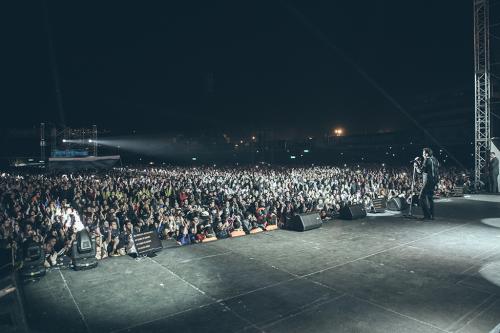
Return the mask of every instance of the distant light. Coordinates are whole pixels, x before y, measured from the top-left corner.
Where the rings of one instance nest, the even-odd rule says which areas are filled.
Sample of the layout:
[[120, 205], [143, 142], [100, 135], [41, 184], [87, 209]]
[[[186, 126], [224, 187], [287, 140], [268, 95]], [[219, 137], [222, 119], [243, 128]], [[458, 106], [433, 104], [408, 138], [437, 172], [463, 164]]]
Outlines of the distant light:
[[256, 153], [259, 153], [259, 150], [257, 150]]
[[393, 152], [392, 156], [395, 157], [395, 154]]
[[343, 155], [345, 153], [342, 152], [339, 154]]
[[309, 150], [308, 149], [304, 149], [303, 152], [305, 153], [309, 153]]
[[292, 159], [296, 159], [296, 156], [295, 155], [291, 155], [290, 158]]
[[303, 157], [305, 155], [302, 154], [299, 156]]
[[309, 136], [309, 140], [312, 140], [314, 138], [310, 137]]
[[165, 165], [165, 162], [163, 162], [162, 165]]
[[251, 140], [256, 140], [256, 137], [254, 136], [250, 137], [253, 139]]
[[33, 162], [34, 160], [35, 159], [31, 158], [27, 160], [30, 162]]
[[346, 165], [348, 164], [344, 164], [344, 167], [348, 166]]
[[195, 161], [198, 159], [196, 157], [192, 157], [192, 160]]
[[361, 159], [362, 160], [364, 160], [363, 156]]
[[240, 140], [240, 143], [243, 144], [243, 140]]
[[94, 141], [90, 139], [89, 138], [88, 142], [91, 143]]
[[68, 141], [65, 139], [63, 139], [62, 142], [65, 143]]
[[151, 165], [153, 165], [155, 163], [151, 161], [151, 162], [148, 163]]
[[382, 163], [382, 167], [385, 167], [385, 163]]
[[237, 144], [236, 144], [234, 145], [236, 149], [239, 145]]

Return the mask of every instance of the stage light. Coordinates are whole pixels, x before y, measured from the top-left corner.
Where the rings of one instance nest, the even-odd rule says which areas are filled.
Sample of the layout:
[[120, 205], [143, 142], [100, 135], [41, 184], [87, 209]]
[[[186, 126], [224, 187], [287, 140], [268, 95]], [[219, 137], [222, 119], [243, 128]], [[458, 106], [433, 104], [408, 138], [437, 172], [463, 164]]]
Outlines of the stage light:
[[94, 141], [91, 139], [89, 139], [88, 142], [91, 143]]
[[45, 255], [44, 251], [41, 245], [37, 243], [32, 240], [28, 240], [23, 243], [23, 264], [20, 270], [20, 274], [23, 278], [27, 279], [32, 278], [37, 278], [45, 275], [46, 271], [45, 266], [44, 268]]
[[255, 140], [257, 138], [254, 136], [252, 136], [252, 140]]
[[81, 270], [95, 268], [98, 264], [96, 257], [96, 249], [95, 238], [92, 238], [88, 231], [85, 228], [77, 233], [77, 239], [73, 242], [71, 254], [72, 259], [72, 263], [75, 270]]
[[292, 155], [291, 154], [290, 159], [296, 159], [296, 156]]
[[196, 157], [192, 157], [192, 160], [195, 161], [198, 159]]
[[341, 136], [343, 134], [343, 130], [341, 128], [338, 128], [334, 129], [334, 132], [335, 136]]
[[303, 151], [304, 153], [308, 153], [310, 151], [308, 149], [304, 149]]
[[65, 143], [68, 141], [65, 139], [63, 139], [62, 142]]

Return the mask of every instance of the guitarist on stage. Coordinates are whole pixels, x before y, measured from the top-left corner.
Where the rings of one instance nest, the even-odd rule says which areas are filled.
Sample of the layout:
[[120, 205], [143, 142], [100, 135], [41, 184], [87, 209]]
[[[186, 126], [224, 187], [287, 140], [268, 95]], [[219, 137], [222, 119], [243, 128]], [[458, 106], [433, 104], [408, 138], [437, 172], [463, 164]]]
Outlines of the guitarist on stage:
[[434, 201], [433, 199], [435, 186], [437, 185], [438, 181], [438, 171], [439, 163], [433, 155], [433, 151], [429, 148], [424, 148], [422, 153], [423, 159], [420, 163], [415, 160], [415, 165], [417, 172], [422, 174], [422, 188], [420, 192], [419, 198], [419, 202], [422, 208], [424, 216], [423, 216], [422, 220], [434, 220]]

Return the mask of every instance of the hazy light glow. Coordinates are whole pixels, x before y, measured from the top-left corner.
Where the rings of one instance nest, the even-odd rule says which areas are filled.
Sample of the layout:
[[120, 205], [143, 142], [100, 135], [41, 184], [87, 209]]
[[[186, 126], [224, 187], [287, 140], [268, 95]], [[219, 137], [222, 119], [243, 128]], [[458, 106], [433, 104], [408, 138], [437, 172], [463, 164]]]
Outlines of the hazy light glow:
[[180, 143], [171, 137], [163, 135], [136, 135], [131, 136], [110, 137], [100, 138], [92, 142], [104, 147], [109, 147], [115, 149], [119, 147], [120, 151], [140, 154], [153, 157], [166, 158], [191, 158], [193, 153], [193, 152], [202, 150], [202, 145], [198, 143]]

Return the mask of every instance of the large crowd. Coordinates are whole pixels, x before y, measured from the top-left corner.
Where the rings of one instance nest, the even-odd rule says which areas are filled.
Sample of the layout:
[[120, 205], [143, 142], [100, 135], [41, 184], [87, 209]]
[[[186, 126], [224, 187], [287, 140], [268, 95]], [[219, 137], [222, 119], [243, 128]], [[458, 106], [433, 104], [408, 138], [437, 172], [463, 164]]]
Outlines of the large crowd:
[[[373, 206], [373, 199], [379, 197], [391, 198], [396, 196], [408, 199], [411, 195], [412, 174], [410, 169], [403, 168], [367, 167], [356, 168], [342, 167], [311, 167], [303, 168], [259, 166], [249, 167], [214, 168], [208, 167], [177, 167], [137, 169], [123, 168], [94, 173], [80, 172], [69, 174], [2, 174], [0, 180], [0, 248], [19, 248], [28, 240], [40, 243], [43, 247], [46, 255], [45, 267], [55, 266], [60, 259], [69, 256], [78, 231], [87, 229], [96, 240], [97, 259], [135, 253], [132, 234], [153, 230], [158, 232], [161, 239], [173, 239], [180, 245], [195, 243], [211, 238], [227, 238], [234, 230], [249, 233], [256, 229], [265, 229], [272, 225], [283, 226], [296, 213], [318, 212], [323, 220], [335, 218], [342, 206], [357, 203], [363, 204], [369, 211]], [[437, 190], [442, 197], [450, 194], [455, 186], [467, 186], [469, 182], [466, 175], [454, 169], [441, 170]]]

